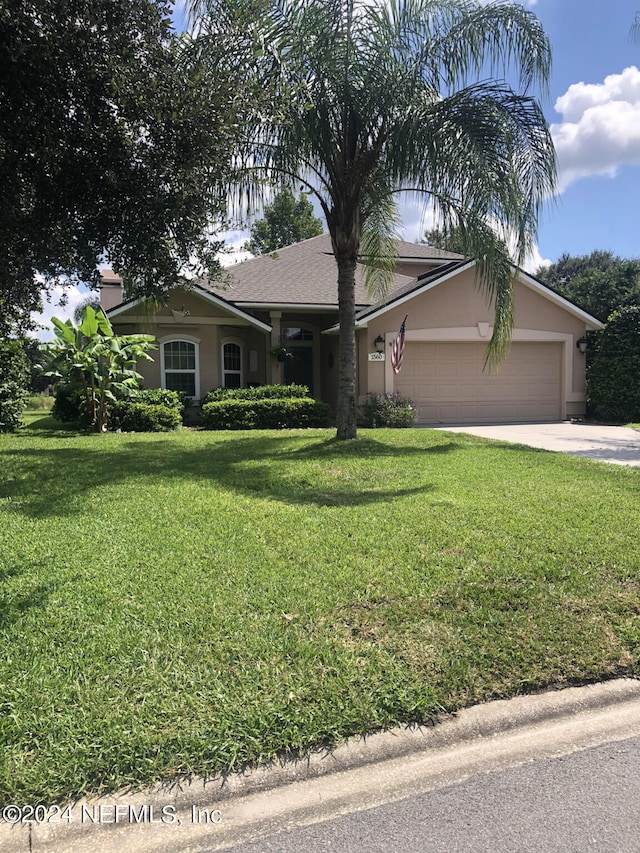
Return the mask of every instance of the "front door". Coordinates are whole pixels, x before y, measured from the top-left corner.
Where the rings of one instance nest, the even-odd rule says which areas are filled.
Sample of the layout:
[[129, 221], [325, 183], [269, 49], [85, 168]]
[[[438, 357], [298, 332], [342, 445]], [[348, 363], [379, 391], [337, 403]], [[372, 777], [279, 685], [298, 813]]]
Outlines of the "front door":
[[290, 351], [293, 353], [293, 357], [287, 357], [284, 361], [284, 380], [285, 384], [295, 384], [306, 385], [309, 389], [310, 395], [313, 396], [313, 346], [297, 345], [289, 346]]

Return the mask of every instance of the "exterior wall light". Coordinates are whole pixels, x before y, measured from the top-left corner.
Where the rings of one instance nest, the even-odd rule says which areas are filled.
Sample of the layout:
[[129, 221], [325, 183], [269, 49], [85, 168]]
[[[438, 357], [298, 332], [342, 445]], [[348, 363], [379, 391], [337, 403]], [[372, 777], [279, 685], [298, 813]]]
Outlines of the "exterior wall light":
[[587, 350], [588, 346], [588, 340], [586, 336], [583, 336], [576, 341], [576, 346], [581, 354], [585, 354]]
[[384, 351], [385, 342], [384, 338], [380, 335], [378, 335], [375, 340], [374, 343], [377, 353], [383, 353]]

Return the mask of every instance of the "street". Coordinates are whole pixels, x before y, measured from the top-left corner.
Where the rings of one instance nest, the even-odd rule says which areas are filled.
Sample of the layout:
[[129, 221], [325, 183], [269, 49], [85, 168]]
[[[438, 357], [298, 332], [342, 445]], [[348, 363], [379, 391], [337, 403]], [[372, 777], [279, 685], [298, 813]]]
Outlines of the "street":
[[329, 850], [335, 853], [481, 853], [553, 852], [578, 853], [585, 851], [605, 851], [609, 853], [637, 853], [640, 849], [640, 738], [636, 737], [556, 758], [541, 760], [500, 772], [479, 775], [461, 783], [382, 806], [313, 825], [299, 828], [226, 849], [238, 853], [318, 853]]

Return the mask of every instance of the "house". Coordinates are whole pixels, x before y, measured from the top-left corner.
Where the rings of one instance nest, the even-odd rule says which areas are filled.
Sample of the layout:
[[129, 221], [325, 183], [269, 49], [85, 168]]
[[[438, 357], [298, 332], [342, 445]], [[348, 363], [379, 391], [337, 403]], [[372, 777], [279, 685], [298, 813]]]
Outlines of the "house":
[[[356, 273], [358, 395], [398, 392], [411, 398], [418, 407], [420, 423], [474, 423], [560, 420], [585, 414], [585, 355], [577, 345], [587, 331], [602, 328], [601, 322], [521, 270], [514, 288], [514, 327], [510, 351], [496, 372], [483, 369], [484, 356], [492, 331], [493, 309], [474, 283], [474, 260], [422, 245], [400, 242], [394, 284], [384, 303], [372, 304], [366, 293], [361, 266]], [[139, 365], [147, 387], [165, 387], [183, 391], [198, 400], [215, 386], [240, 387], [269, 383], [300, 383], [308, 385], [313, 395], [335, 407], [338, 386], [337, 269], [327, 234], [230, 267], [228, 287], [200, 282], [189, 290], [173, 290], [166, 305], [153, 314], [141, 299], [122, 301], [122, 281], [110, 272], [104, 272], [100, 299], [117, 333], [147, 332], [156, 335], [159, 351], [154, 362]], [[396, 376], [390, 364], [390, 349], [404, 316], [408, 314], [404, 363]], [[283, 344], [292, 356], [279, 361], [276, 354]]]

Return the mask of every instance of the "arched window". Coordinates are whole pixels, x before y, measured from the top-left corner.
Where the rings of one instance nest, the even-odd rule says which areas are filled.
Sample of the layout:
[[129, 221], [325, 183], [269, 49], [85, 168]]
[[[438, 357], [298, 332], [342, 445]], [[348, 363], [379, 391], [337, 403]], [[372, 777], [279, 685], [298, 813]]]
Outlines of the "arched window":
[[242, 348], [240, 344], [235, 342], [224, 342], [222, 348], [222, 386], [228, 388], [242, 388]]
[[161, 345], [161, 377], [162, 387], [170, 390], [181, 391], [191, 398], [199, 398], [200, 394], [199, 383], [199, 356], [197, 343], [181, 339], [164, 341]]

